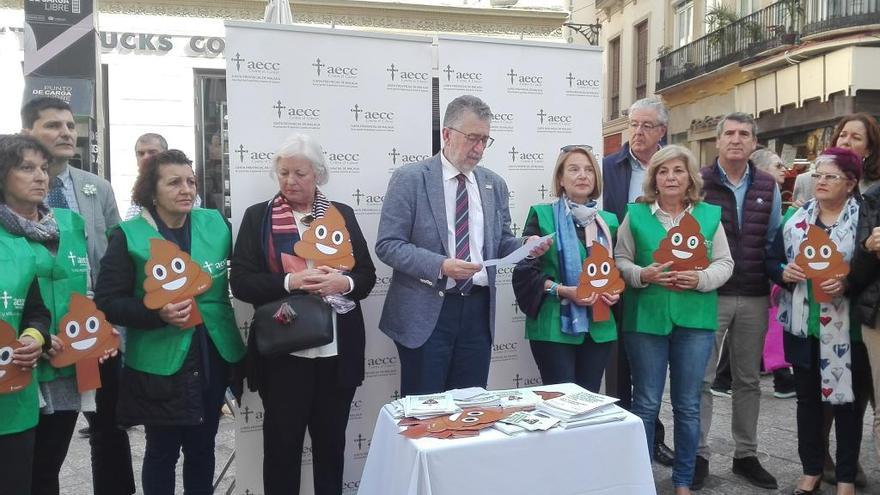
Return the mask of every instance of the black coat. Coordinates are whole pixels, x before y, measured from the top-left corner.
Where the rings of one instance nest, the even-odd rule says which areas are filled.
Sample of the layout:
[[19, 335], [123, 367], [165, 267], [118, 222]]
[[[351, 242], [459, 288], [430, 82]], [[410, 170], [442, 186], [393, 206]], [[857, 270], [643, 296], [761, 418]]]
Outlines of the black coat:
[[[364, 374], [365, 326], [359, 301], [367, 297], [375, 284], [376, 279], [375, 270], [367, 245], [351, 207], [342, 203], [332, 202], [342, 215], [351, 238], [355, 260], [354, 270], [345, 273], [353, 279], [354, 289], [346, 296], [356, 302], [355, 309], [347, 313], [337, 315], [337, 345], [339, 361], [337, 382], [340, 387], [357, 387], [363, 382]], [[284, 286], [285, 274], [270, 273], [267, 262], [265, 242], [267, 238], [264, 228], [264, 219], [270, 207], [269, 200], [250, 206], [245, 212], [236, 240], [231, 264], [230, 285], [235, 297], [256, 307], [282, 298], [289, 295]], [[247, 372], [248, 385], [251, 390], [258, 390], [261, 382], [262, 359], [256, 351], [253, 335], [248, 335]]]
[[848, 295], [857, 305], [858, 315], [862, 324], [871, 327], [875, 327], [878, 309], [880, 305], [880, 260], [875, 253], [866, 250], [864, 244], [874, 228], [880, 226], [880, 187], [872, 187], [863, 196], [859, 211], [859, 222], [856, 241], [858, 246], [854, 254], [848, 279]]
[[[142, 372], [127, 367], [123, 367], [117, 410], [118, 421], [124, 425], [146, 424], [157, 425], [196, 425], [202, 423], [206, 415], [206, 394], [214, 396], [218, 387], [224, 388], [229, 379], [230, 369], [220, 356], [204, 329], [195, 332], [187, 355], [180, 369], [172, 375], [164, 376]], [[98, 308], [105, 313], [108, 321], [114, 325], [148, 330], [166, 327], [157, 310], [148, 309], [141, 298], [134, 297], [136, 278], [136, 267], [128, 252], [126, 236], [121, 229], [115, 229], [110, 236], [108, 248], [101, 262], [101, 268], [95, 290], [95, 301]], [[211, 387], [205, 387], [205, 380], [210, 381]]]

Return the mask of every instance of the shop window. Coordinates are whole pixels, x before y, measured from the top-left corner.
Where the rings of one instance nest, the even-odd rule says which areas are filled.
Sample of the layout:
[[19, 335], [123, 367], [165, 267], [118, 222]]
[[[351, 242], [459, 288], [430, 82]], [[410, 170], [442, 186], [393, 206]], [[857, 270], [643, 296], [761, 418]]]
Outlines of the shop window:
[[219, 210], [227, 219], [231, 217], [228, 139], [228, 123], [225, 71], [205, 70], [196, 70], [194, 79], [196, 87], [196, 174], [203, 207]]

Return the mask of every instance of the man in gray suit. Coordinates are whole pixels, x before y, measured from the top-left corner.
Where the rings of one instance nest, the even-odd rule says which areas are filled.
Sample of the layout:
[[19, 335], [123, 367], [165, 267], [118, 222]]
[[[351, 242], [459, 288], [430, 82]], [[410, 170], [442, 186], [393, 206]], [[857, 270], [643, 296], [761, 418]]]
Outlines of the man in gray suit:
[[[428, 160], [403, 166], [392, 175], [385, 197], [378, 230], [376, 255], [394, 270], [379, 325], [380, 329], [395, 341], [401, 360], [401, 395], [434, 393], [455, 388], [487, 385], [495, 313], [495, 267], [482, 267], [482, 261], [507, 255], [522, 245], [523, 240], [511, 234], [507, 186], [500, 176], [477, 165], [493, 140], [489, 135], [492, 114], [488, 106], [477, 97], [465, 95], [453, 100], [447, 107], [442, 132], [443, 150]], [[540, 256], [548, 249], [549, 241], [531, 251], [531, 256]]]
[[[85, 220], [91, 283], [94, 287], [100, 266], [100, 261], [107, 247], [107, 230], [120, 222], [115, 196], [109, 182], [94, 174], [70, 166], [68, 161], [74, 157], [77, 134], [75, 121], [70, 106], [62, 100], [49, 97], [40, 97], [26, 102], [21, 111], [22, 133], [38, 139], [53, 155], [49, 164], [50, 186], [47, 203], [51, 207], [68, 208], [80, 214]], [[97, 411], [90, 421], [94, 493], [98, 495], [109, 494], [134, 493], [135, 488], [127, 433], [116, 426], [115, 410], [118, 387], [118, 374], [120, 357], [105, 360], [100, 367], [102, 386], [96, 393]], [[52, 454], [63, 461], [77, 417], [74, 412], [63, 416], [63, 421], [41, 422], [37, 430], [37, 441], [52, 445]]]
[[[50, 191], [47, 200], [50, 206], [69, 208], [83, 216], [85, 222], [92, 283], [96, 281], [101, 258], [107, 246], [107, 230], [119, 223], [120, 219], [113, 191], [108, 181], [92, 173], [69, 166], [68, 161], [74, 157], [77, 135], [75, 122], [70, 106], [62, 100], [49, 97], [40, 97], [29, 101], [22, 107], [22, 133], [33, 136], [48, 148], [54, 157], [49, 165], [50, 183]], [[53, 203], [53, 198], [58, 198], [58, 202]]]

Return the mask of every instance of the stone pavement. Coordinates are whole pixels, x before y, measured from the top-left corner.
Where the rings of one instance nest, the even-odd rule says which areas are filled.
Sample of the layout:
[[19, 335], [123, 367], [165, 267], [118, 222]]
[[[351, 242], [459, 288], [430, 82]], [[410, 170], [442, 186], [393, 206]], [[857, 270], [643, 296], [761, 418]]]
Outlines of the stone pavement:
[[[791, 494], [801, 472], [797, 451], [794, 399], [779, 400], [772, 397], [772, 377], [766, 377], [761, 381], [763, 390], [759, 428], [759, 450], [761, 463], [779, 480], [780, 491], [765, 490], [753, 487], [731, 472], [731, 468], [734, 446], [730, 438], [730, 399], [715, 397], [715, 414], [710, 440], [713, 456], [710, 462], [710, 475], [703, 490], [698, 495], [756, 495]], [[91, 486], [90, 456], [88, 442], [75, 433], [67, 459], [62, 470], [61, 493], [68, 495], [88, 495], [92, 493]], [[869, 487], [859, 493], [880, 495], [880, 465], [876, 456], [870, 426], [873, 416], [870, 407], [865, 419], [861, 461], [868, 477]], [[217, 474], [234, 448], [234, 426], [230, 417], [222, 419], [217, 441]], [[137, 485], [140, 491], [140, 471], [144, 450], [144, 432], [140, 426], [129, 431]], [[658, 495], [672, 495], [671, 469], [655, 464], [654, 471]], [[667, 430], [667, 442], [672, 445], [672, 416], [667, 394], [661, 415]], [[225, 493], [235, 474], [234, 465], [218, 487], [217, 493]], [[180, 467], [178, 468], [178, 493], [183, 493]], [[834, 494], [833, 486], [825, 484], [825, 493]], [[81, 417], [79, 427], [85, 426], [85, 420]]]

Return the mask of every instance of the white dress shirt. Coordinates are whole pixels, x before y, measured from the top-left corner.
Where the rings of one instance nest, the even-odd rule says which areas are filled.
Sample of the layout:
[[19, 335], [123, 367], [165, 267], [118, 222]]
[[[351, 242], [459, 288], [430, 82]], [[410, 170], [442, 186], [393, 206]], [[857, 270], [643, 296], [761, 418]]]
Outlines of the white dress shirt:
[[[468, 217], [470, 261], [474, 263], [482, 263], [483, 259], [484, 231], [484, 214], [479, 189], [473, 171], [465, 174], [466, 180], [466, 188], [468, 195]], [[441, 151], [442, 172], [447, 225], [447, 239], [451, 257], [455, 258], [455, 214], [458, 183], [457, 177], [461, 172], [453, 166]], [[473, 276], [473, 285], [488, 286], [488, 277], [485, 266]], [[451, 289], [456, 286], [456, 281], [452, 279], [447, 279], [446, 290]]]

